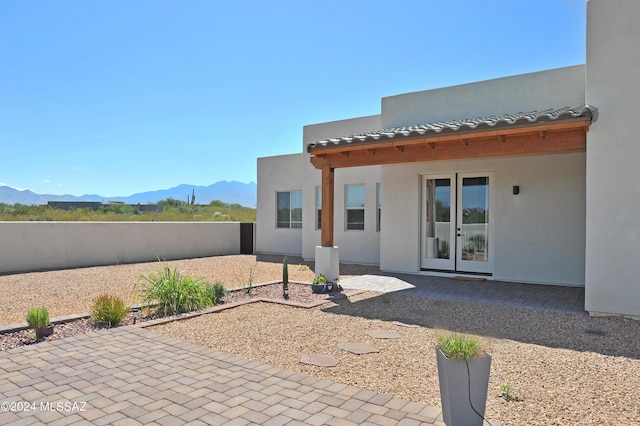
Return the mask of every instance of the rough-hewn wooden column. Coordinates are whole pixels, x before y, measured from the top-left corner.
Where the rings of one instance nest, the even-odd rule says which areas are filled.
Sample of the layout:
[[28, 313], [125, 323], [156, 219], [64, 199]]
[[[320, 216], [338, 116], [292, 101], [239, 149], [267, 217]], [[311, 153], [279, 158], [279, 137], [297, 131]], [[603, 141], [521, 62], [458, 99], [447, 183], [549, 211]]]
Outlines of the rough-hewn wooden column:
[[322, 217], [321, 244], [324, 247], [332, 247], [334, 244], [334, 169], [327, 165], [322, 167], [322, 208], [321, 213]]

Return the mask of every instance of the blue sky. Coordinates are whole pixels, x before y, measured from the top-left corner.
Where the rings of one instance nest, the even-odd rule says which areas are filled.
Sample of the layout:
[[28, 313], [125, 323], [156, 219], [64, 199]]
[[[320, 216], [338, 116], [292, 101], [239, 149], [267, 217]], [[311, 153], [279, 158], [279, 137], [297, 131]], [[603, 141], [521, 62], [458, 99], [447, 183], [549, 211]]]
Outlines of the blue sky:
[[0, 0], [0, 183], [41, 193], [58, 194], [120, 196], [182, 184], [208, 185], [221, 180], [256, 181], [256, 158], [302, 151], [303, 125], [380, 113], [381, 97], [583, 63], [585, 59], [585, 0], [403, 0], [385, 1], [363, 0], [236, 0], [232, 1], [168, 0], [17, 1]]

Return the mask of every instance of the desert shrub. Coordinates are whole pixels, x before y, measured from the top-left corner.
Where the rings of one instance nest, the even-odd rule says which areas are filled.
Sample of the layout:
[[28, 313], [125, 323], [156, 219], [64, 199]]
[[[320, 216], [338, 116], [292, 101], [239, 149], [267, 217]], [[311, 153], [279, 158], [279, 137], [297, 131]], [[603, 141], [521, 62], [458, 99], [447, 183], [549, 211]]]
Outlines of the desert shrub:
[[28, 312], [26, 316], [26, 320], [30, 328], [44, 328], [48, 326], [50, 322], [50, 316], [47, 307], [41, 307], [39, 308], [31, 308]]
[[212, 305], [217, 305], [222, 298], [228, 294], [228, 292], [224, 285], [220, 282], [214, 282], [213, 284], [207, 283], [205, 290], [207, 297]]
[[220, 289], [212, 290], [213, 286], [204, 278], [193, 278], [188, 275], [184, 275], [176, 269], [171, 269], [168, 264], [164, 264], [161, 271], [141, 276], [134, 289], [136, 295], [142, 297], [142, 303], [150, 306], [151, 310], [157, 315], [164, 316], [170, 316], [201, 309], [212, 304], [212, 297], [220, 293]]
[[93, 301], [91, 312], [91, 321], [96, 324], [105, 325], [109, 327], [113, 327], [119, 325], [126, 316], [129, 311], [129, 307], [125, 306], [124, 302], [118, 297], [107, 294], [103, 294], [96, 297]]
[[249, 270], [248, 275], [246, 279], [238, 275], [234, 270], [234, 278], [238, 287], [242, 289], [243, 293], [248, 295], [251, 294], [254, 285], [255, 273], [258, 263], [256, 262]]

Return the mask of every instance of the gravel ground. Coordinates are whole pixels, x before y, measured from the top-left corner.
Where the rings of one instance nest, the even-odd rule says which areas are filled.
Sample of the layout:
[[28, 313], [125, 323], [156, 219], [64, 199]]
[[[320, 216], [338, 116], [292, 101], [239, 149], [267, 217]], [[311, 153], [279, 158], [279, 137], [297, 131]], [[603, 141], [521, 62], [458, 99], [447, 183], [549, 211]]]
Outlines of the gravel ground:
[[[493, 357], [486, 416], [508, 425], [640, 425], [640, 322], [615, 318], [594, 318], [472, 303], [422, 299], [392, 294], [365, 293], [310, 309], [259, 303], [154, 327], [159, 332], [266, 363], [432, 405], [440, 406], [434, 348], [435, 336], [441, 330], [454, 330], [479, 335]], [[0, 276], [0, 324], [22, 322], [29, 307], [47, 305], [54, 316], [88, 311], [93, 297], [107, 290], [132, 302], [131, 290], [140, 275], [159, 269], [157, 262], [140, 264]], [[247, 280], [253, 266], [255, 283], [281, 279], [281, 258], [261, 258], [257, 265], [255, 256], [226, 256], [172, 262], [170, 264], [193, 275], [221, 281], [231, 288]], [[341, 361], [336, 368], [321, 368], [300, 363], [301, 354], [328, 353]], [[380, 353], [358, 356], [336, 349], [340, 342], [366, 342], [378, 347]], [[311, 281], [313, 272], [297, 265], [299, 259], [290, 259], [290, 280]], [[369, 337], [363, 332], [376, 329], [393, 330], [403, 335], [401, 339], [381, 340]], [[520, 400], [508, 402], [499, 397], [499, 385], [506, 382], [515, 389]], [[371, 273], [372, 267], [348, 267], [341, 269], [346, 274]], [[416, 327], [399, 326], [392, 321], [399, 321]]]
[[[17, 274], [0, 276], [0, 294], [12, 296], [0, 298], [0, 325], [24, 322], [27, 311], [32, 307], [47, 306], [52, 317], [84, 312], [89, 312], [93, 298], [105, 292], [121, 297], [128, 304], [138, 303], [132, 292], [141, 275], [160, 270], [162, 266], [159, 262], [144, 263]], [[203, 276], [211, 281], [220, 281], [228, 288], [246, 285], [253, 269], [254, 283], [278, 280], [282, 279], [282, 257], [274, 256], [261, 256], [237, 255], [170, 261], [170, 265], [195, 277]], [[311, 282], [315, 275], [300, 258], [289, 257], [289, 280], [294, 281]], [[346, 276], [363, 273], [374, 270], [370, 267], [354, 266], [346, 266]]]

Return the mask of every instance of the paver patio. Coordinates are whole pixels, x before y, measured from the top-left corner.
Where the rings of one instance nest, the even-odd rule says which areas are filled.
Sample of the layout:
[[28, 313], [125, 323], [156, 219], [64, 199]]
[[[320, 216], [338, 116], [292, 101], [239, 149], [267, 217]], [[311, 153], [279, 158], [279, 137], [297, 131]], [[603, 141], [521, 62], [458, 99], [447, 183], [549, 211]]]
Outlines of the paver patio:
[[[131, 425], [140, 424], [177, 425], [186, 424], [258, 424], [271, 425], [320, 424], [352, 425], [362, 424], [441, 425], [441, 409], [286, 370], [182, 341], [135, 326], [129, 326], [18, 348], [0, 353], [0, 403], [4, 403], [0, 421], [2, 425], [57, 424]], [[6, 412], [7, 403], [27, 402], [22, 412]]]

